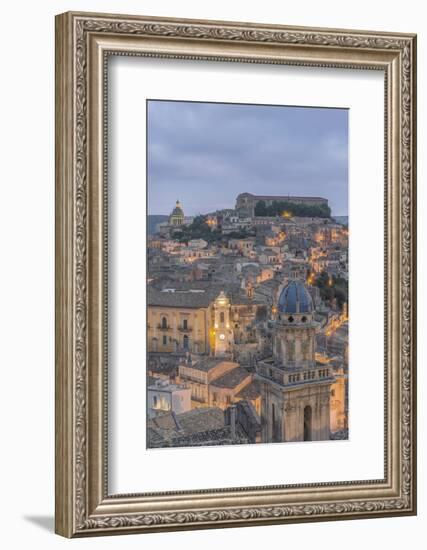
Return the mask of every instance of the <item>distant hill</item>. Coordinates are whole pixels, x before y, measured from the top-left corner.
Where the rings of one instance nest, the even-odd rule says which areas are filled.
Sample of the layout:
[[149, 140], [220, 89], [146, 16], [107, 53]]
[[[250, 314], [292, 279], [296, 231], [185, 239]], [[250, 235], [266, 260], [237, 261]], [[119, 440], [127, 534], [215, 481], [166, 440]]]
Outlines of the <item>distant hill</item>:
[[156, 228], [157, 224], [167, 221], [169, 217], [168, 215], [148, 215], [148, 235], [152, 235], [156, 233]]
[[342, 225], [348, 225], [348, 216], [333, 216], [333, 219], [338, 223]]

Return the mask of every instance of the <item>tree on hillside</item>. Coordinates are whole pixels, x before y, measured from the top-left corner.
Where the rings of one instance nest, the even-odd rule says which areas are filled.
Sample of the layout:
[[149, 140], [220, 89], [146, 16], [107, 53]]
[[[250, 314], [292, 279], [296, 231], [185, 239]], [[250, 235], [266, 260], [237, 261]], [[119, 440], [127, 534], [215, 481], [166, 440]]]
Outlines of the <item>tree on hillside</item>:
[[255, 216], [267, 216], [267, 209], [266, 204], [264, 200], [261, 200], [257, 202], [257, 203], [254, 210], [255, 214]]
[[313, 284], [319, 288], [321, 299], [330, 305], [335, 298], [339, 308], [342, 310], [344, 303], [348, 303], [348, 281], [341, 277], [330, 276], [325, 270], [315, 277]]
[[269, 217], [281, 216], [285, 214], [300, 217], [309, 217], [330, 218], [331, 212], [329, 206], [322, 204], [309, 205], [305, 204], [295, 204], [289, 201], [274, 201], [268, 207], [263, 199], [256, 203], [254, 211], [256, 216], [271, 216]]

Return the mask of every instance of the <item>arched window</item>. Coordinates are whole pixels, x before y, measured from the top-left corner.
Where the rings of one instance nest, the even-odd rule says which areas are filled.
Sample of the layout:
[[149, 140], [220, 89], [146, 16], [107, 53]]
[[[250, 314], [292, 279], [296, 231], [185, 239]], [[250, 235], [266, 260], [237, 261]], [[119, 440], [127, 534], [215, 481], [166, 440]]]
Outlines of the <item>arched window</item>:
[[310, 406], [306, 406], [304, 409], [304, 432], [303, 437], [304, 441], [311, 441], [312, 439], [312, 410]]
[[271, 408], [272, 430], [272, 441], [275, 442], [280, 442], [282, 441], [281, 430], [281, 422], [276, 410], [276, 406], [273, 402]]
[[189, 348], [189, 339], [187, 335], [184, 335], [183, 340], [183, 346], [184, 350], [188, 350]]
[[223, 325], [225, 321], [225, 317], [224, 312], [220, 312], [220, 321], [221, 325]]
[[166, 317], [162, 317], [161, 323], [161, 327], [162, 329], [166, 329], [167, 327], [167, 319]]
[[289, 316], [288, 320], [291, 324], [294, 320], [293, 316]]

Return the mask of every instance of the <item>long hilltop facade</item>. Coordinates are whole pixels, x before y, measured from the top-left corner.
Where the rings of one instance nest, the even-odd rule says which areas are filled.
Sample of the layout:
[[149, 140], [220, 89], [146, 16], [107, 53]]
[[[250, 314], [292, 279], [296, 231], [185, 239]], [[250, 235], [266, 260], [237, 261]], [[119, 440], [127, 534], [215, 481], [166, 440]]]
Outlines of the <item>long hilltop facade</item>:
[[294, 205], [315, 206], [321, 206], [328, 207], [328, 199], [317, 197], [309, 197], [307, 196], [303, 197], [286, 195], [282, 196], [260, 195], [255, 195], [245, 192], [237, 196], [235, 208], [240, 216], [247, 216], [251, 217], [255, 216], [255, 209], [257, 204], [262, 201], [267, 207], [279, 202], [294, 204]]
[[[176, 202], [167, 221], [158, 225], [157, 230], [148, 240], [147, 331], [147, 444], [148, 448], [215, 445], [318, 441], [348, 438], [348, 227], [335, 222], [320, 209], [321, 216], [297, 216], [288, 205], [306, 199], [306, 205], [327, 207], [327, 200], [313, 197], [268, 197], [242, 193], [237, 197], [235, 207], [188, 218], [184, 212], [185, 205]], [[259, 215], [254, 211], [259, 202], [277, 208], [285, 203], [288, 210], [270, 215]]]

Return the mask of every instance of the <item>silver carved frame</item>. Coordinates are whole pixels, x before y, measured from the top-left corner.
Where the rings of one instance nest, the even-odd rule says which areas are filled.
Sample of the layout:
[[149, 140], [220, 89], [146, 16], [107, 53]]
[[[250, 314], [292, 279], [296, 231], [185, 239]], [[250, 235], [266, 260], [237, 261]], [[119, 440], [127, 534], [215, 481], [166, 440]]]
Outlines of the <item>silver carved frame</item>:
[[[229, 22], [203, 21], [69, 12], [56, 17], [56, 510], [56, 532], [67, 537], [144, 532], [407, 515], [416, 514], [416, 298], [415, 133], [416, 111], [416, 36], [409, 34], [288, 27]], [[379, 480], [122, 495], [109, 495], [107, 486], [106, 249], [107, 60], [109, 55], [131, 55], [251, 63], [294, 64], [302, 66], [360, 68], [385, 71], [385, 257], [386, 305], [385, 424], [385, 478]]]

